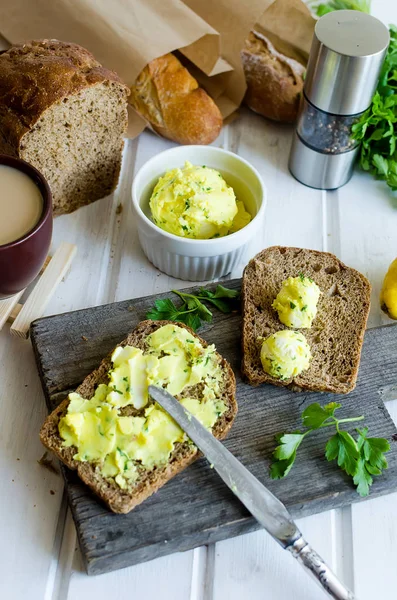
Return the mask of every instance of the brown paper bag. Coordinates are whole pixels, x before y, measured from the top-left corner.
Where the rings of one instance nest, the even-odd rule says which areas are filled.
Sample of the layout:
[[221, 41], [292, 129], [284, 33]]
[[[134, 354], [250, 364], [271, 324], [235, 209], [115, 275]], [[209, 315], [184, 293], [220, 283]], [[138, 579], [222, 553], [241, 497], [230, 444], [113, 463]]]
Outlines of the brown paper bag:
[[[90, 50], [102, 64], [116, 71], [128, 85], [132, 85], [140, 72], [148, 62], [159, 56], [178, 49], [209, 77], [229, 72], [233, 76], [224, 80], [218, 79], [217, 86], [221, 88], [218, 95], [220, 107], [225, 118], [238, 107], [244, 95], [245, 87], [236, 40], [244, 37], [272, 0], [251, 0], [250, 4], [237, 0], [201, 0], [191, 6], [179, 0], [105, 0], [28, 0], [0, 0], [0, 33], [13, 44], [27, 39], [56, 38], [78, 43]], [[144, 127], [130, 117], [130, 135], [136, 134]]]
[[[193, 64], [192, 73], [212, 96], [218, 105], [224, 118], [232, 114], [242, 102], [246, 87], [240, 56], [240, 51], [251, 28], [258, 22], [268, 36], [274, 34], [280, 43], [291, 44], [294, 51], [305, 52], [310, 42], [305, 37], [309, 28], [306, 23], [308, 11], [300, 0], [192, 0], [52, 0], [0, 0], [0, 32], [11, 44], [30, 39], [55, 38], [78, 43], [90, 50], [101, 63], [117, 72], [130, 87], [140, 72], [151, 60], [169, 52], [177, 50]], [[130, 110], [129, 137], [135, 137], [146, 125], [135, 112]], [[299, 27], [294, 21], [299, 19]]]
[[316, 20], [312, 15], [306, 4], [300, 0], [275, 0], [258, 21], [255, 28], [269, 38], [277, 51], [297, 60], [302, 64], [306, 65], [313, 36]]

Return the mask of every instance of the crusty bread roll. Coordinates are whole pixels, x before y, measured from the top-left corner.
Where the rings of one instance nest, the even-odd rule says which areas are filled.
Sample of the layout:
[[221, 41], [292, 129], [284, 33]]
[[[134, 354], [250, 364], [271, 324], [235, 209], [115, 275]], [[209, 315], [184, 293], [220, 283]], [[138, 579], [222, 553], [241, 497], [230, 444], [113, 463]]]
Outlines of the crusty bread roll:
[[208, 144], [214, 141], [219, 134], [222, 126], [222, 116], [217, 106], [211, 98], [198, 84], [188, 71], [174, 55], [167, 54], [150, 62], [141, 72], [131, 90], [130, 102], [135, 109], [150, 125], [154, 131], [167, 138], [181, 144]]
[[259, 32], [251, 31], [241, 54], [247, 86], [247, 91], [245, 97], [245, 103], [254, 111], [268, 118], [276, 121], [291, 122], [295, 121], [298, 111], [301, 92], [303, 88], [303, 76], [306, 68], [297, 61], [278, 52], [267, 38]]

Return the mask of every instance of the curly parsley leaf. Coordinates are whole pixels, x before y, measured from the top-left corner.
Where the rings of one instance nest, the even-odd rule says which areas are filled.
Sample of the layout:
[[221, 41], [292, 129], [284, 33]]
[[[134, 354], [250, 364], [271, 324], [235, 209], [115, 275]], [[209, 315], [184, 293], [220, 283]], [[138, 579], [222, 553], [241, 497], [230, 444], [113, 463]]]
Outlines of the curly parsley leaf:
[[198, 314], [192, 313], [187, 313], [184, 321], [182, 321], [194, 331], [196, 331], [201, 325], [201, 320]]
[[314, 403], [310, 405], [303, 411], [302, 415], [302, 419], [303, 425], [307, 427], [312, 429], [316, 429], [322, 426], [328, 419], [334, 415], [335, 410], [341, 407], [341, 404], [335, 402], [331, 402], [323, 407], [321, 407], [319, 403]]
[[357, 470], [357, 462], [359, 455], [357, 444], [353, 437], [347, 431], [337, 431], [335, 435], [330, 438], [326, 445], [326, 457], [329, 462], [337, 458], [337, 465], [349, 475], [354, 476]]
[[306, 435], [297, 431], [290, 434], [279, 434], [276, 438], [279, 443], [273, 454], [274, 460], [271, 466], [270, 473], [272, 479], [280, 479], [284, 477], [288, 474], [292, 467], [296, 458], [297, 451], [305, 436]]
[[290, 458], [297, 449], [303, 440], [304, 434], [297, 432], [295, 433], [282, 435], [279, 439], [280, 444], [275, 450], [273, 456], [278, 460], [282, 460]]
[[369, 496], [370, 487], [373, 483], [373, 479], [368, 471], [364, 459], [360, 458], [357, 464], [357, 469], [353, 479], [354, 484], [356, 485], [358, 494], [362, 497]]
[[384, 469], [388, 468], [388, 464], [384, 454], [390, 450], [390, 444], [385, 438], [367, 438], [368, 428], [356, 429], [359, 435], [357, 443], [360, 453], [357, 470], [353, 480], [357, 488], [357, 492], [362, 496], [367, 496], [369, 493], [369, 489], [373, 482], [373, 476], [381, 475]]
[[273, 457], [274, 459], [270, 469], [270, 475], [272, 479], [280, 479], [288, 475], [295, 461], [297, 451], [305, 436], [305, 435], [298, 431], [290, 434], [280, 434], [275, 437], [279, 444], [273, 452]]
[[206, 300], [216, 307], [219, 310], [224, 313], [229, 313], [237, 307], [237, 301], [239, 297], [239, 291], [226, 288], [221, 285], [217, 285], [215, 292], [213, 292], [204, 288], [200, 288], [200, 293], [199, 297]]
[[148, 311], [145, 318], [152, 320], [180, 320], [179, 316], [181, 311], [175, 305], [172, 300], [168, 299], [156, 299], [154, 305], [154, 307]]

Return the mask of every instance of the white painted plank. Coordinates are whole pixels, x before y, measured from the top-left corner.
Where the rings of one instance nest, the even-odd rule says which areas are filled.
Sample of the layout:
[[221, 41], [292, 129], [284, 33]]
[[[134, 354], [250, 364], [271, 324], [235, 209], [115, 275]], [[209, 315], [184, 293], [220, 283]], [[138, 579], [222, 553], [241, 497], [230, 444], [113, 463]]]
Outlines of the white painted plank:
[[64, 242], [62, 242], [55, 253], [44, 273], [40, 276], [23, 305], [21, 305], [16, 317], [10, 328], [10, 333], [23, 339], [27, 339], [31, 322], [43, 315], [54, 293], [57, 286], [66, 275], [69, 269], [77, 250], [75, 245]]
[[0, 361], [1, 383], [0, 406], [1, 413], [0, 426], [0, 478], [2, 482], [2, 490], [0, 496], [0, 561], [1, 567], [0, 596], [21, 599], [28, 595], [33, 599], [43, 598], [48, 570], [51, 560], [60, 501], [62, 496], [63, 483], [60, 477], [48, 471], [36, 462], [45, 452], [39, 441], [38, 432], [47, 413], [30, 343], [10, 336], [7, 327], [0, 334]]
[[126, 568], [113, 573], [88, 577], [83, 569], [80, 553], [73, 547], [74, 558], [68, 584], [68, 599], [73, 600], [85, 600], [89, 597], [99, 600], [123, 600], [128, 597], [154, 599], [160, 597], [164, 600], [188, 600], [191, 596], [191, 585], [194, 566], [194, 552], [178, 553], [132, 567]]
[[257, 236], [256, 245], [252, 249], [252, 254], [267, 246], [274, 245], [284, 245], [322, 249], [322, 195], [320, 191], [308, 188], [297, 182], [290, 174], [287, 166], [292, 134], [292, 127], [278, 124], [267, 121], [254, 113], [246, 109], [242, 109], [242, 117], [231, 125], [229, 134], [230, 148], [249, 161], [258, 169], [267, 187], [268, 195], [268, 200], [262, 236]]
[[329, 193], [329, 202], [333, 204], [339, 215], [339, 242], [340, 248], [339, 257], [348, 265], [356, 268], [367, 276], [372, 286], [371, 309], [368, 325], [371, 327], [392, 322], [380, 311], [379, 296], [383, 279], [390, 262], [396, 257], [397, 253], [396, 233], [397, 229], [397, 210], [393, 207], [391, 194], [384, 183], [374, 180], [363, 172], [356, 172], [349, 183], [338, 191]]
[[[264, 530], [260, 531], [216, 544], [213, 591], [213, 600], [239, 600], [244, 597], [253, 600], [284, 600], [289, 597], [298, 600], [316, 600], [322, 596], [315, 582], [304, 573], [302, 569], [289, 553], [281, 548]], [[328, 513], [313, 516], [299, 520], [298, 524], [307, 539], [331, 566], [333, 561], [333, 524]]]
[[107, 301], [106, 295], [103, 290], [102, 279], [104, 268], [108, 264], [110, 252], [110, 244], [108, 240], [108, 235], [115, 212], [116, 194], [106, 198], [102, 199], [71, 214], [58, 217], [54, 220], [54, 231], [52, 249], [52, 254], [61, 240], [77, 245], [77, 256], [67, 277], [58, 287], [45, 314], [55, 314], [55, 312], [64, 312], [96, 305]]

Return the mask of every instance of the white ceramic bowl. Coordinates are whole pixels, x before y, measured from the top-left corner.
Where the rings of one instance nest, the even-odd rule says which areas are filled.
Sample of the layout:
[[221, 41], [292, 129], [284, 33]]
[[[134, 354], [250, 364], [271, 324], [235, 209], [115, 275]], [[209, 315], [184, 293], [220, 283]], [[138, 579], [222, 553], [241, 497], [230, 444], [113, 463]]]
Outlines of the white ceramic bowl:
[[[152, 158], [141, 167], [134, 179], [132, 187], [132, 203], [137, 225], [139, 239], [143, 250], [148, 259], [160, 270], [173, 277], [193, 281], [201, 281], [219, 278], [229, 273], [241, 261], [249, 243], [263, 224], [266, 200], [265, 187], [257, 170], [245, 160], [233, 153], [216, 147], [206, 146], [179, 146], [160, 153]], [[206, 240], [197, 240], [180, 237], [162, 230], [151, 220], [149, 202], [152, 192], [159, 178], [168, 170], [184, 165], [186, 160], [195, 165], [204, 165], [214, 168], [220, 172], [228, 184], [232, 186], [238, 199], [242, 199], [247, 209], [253, 217], [250, 223], [242, 229], [224, 237]]]

